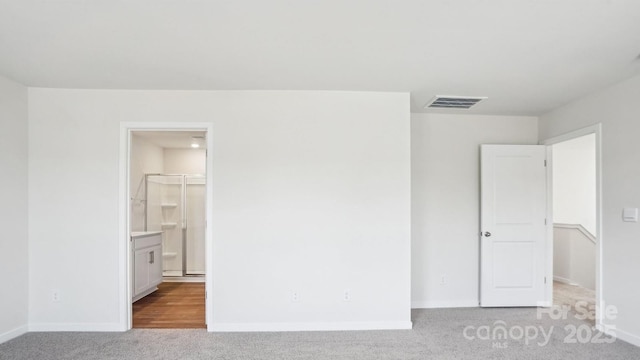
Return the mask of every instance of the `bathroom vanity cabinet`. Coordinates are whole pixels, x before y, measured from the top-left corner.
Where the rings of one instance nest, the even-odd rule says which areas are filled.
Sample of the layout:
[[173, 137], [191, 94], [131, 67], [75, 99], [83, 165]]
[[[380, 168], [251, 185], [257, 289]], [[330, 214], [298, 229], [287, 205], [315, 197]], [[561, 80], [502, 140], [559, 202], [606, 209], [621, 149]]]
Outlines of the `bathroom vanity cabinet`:
[[157, 285], [161, 283], [163, 275], [162, 258], [162, 231], [154, 232], [139, 232], [131, 234], [133, 257], [133, 290], [132, 301], [134, 302], [157, 290]]

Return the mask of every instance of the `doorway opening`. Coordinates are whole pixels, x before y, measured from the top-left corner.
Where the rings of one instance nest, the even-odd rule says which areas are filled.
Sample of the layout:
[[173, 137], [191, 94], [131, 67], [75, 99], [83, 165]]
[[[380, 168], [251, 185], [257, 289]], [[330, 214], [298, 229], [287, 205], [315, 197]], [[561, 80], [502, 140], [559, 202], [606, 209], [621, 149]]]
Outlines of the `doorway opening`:
[[554, 305], [566, 305], [573, 309], [579, 306], [590, 308], [595, 308], [595, 296], [596, 230], [596, 173], [595, 134], [589, 134], [552, 145], [553, 201], [554, 284]]
[[600, 262], [602, 243], [600, 228], [600, 193], [600, 126], [596, 125], [546, 141], [551, 167], [553, 230], [552, 228], [553, 304], [567, 307], [574, 311], [589, 310], [591, 316], [587, 319], [598, 325], [601, 318], [597, 304], [601, 303], [602, 280]]
[[206, 328], [210, 314], [206, 298], [207, 288], [210, 284], [211, 257], [208, 251], [211, 247], [211, 234], [206, 225], [211, 213], [211, 187], [210, 160], [207, 155], [209, 126], [184, 128], [177, 125], [168, 125], [148, 127], [122, 124], [122, 136], [126, 141], [126, 151], [121, 151], [121, 158], [126, 157], [126, 177], [127, 209], [123, 221], [127, 239], [124, 253], [126, 269], [123, 281], [125, 289], [123, 321], [127, 328]]

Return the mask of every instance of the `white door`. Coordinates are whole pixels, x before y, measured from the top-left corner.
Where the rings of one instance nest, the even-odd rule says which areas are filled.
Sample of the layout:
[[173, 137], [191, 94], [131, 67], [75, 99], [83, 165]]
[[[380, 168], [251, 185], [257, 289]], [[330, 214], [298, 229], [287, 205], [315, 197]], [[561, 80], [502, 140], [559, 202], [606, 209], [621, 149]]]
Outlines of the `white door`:
[[519, 306], [538, 306], [545, 301], [546, 236], [547, 232], [546, 218], [547, 214], [546, 197], [546, 148], [541, 145], [481, 145], [481, 282], [480, 305], [484, 307]]

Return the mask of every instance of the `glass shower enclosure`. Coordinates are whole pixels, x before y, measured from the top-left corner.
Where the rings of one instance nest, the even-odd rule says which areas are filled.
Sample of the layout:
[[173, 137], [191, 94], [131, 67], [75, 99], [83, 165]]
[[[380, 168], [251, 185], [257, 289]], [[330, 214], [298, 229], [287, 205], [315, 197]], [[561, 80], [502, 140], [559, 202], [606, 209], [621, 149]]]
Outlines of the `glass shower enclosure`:
[[163, 276], [203, 276], [205, 272], [205, 188], [205, 177], [201, 175], [185, 175], [145, 174], [146, 201], [145, 216], [145, 231], [163, 231]]

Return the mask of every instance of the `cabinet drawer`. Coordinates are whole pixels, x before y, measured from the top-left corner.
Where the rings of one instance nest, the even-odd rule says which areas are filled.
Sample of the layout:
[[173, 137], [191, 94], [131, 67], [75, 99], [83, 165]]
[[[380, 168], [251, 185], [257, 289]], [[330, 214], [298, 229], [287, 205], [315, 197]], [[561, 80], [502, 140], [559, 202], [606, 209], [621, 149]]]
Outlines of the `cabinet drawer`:
[[134, 250], [142, 249], [145, 248], [157, 245], [160, 245], [162, 242], [162, 233], [158, 233], [152, 235], [135, 237], [133, 240], [134, 242]]

